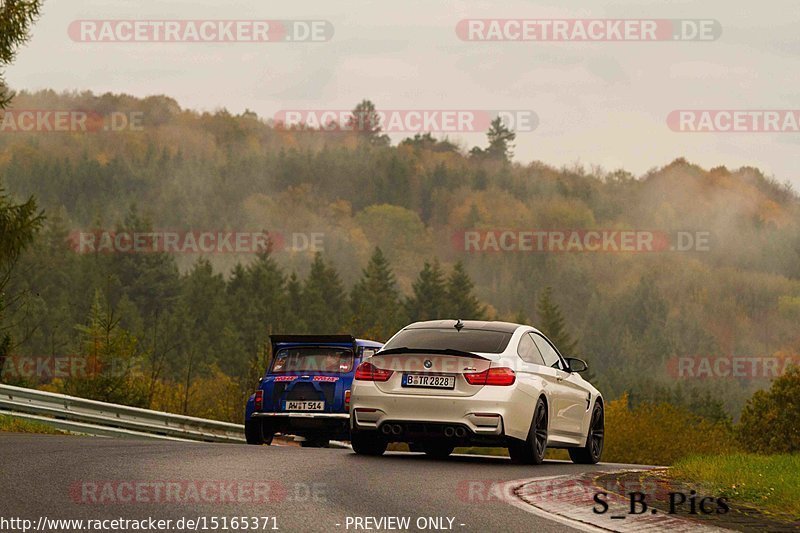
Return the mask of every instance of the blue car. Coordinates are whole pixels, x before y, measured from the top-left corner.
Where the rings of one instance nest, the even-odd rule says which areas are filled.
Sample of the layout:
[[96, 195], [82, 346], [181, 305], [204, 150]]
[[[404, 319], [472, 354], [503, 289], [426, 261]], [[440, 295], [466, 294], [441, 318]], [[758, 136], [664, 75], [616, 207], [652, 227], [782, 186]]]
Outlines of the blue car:
[[328, 444], [331, 439], [349, 439], [349, 413], [350, 393], [355, 370], [360, 363], [375, 354], [383, 345], [375, 341], [357, 339], [349, 335], [271, 335], [273, 358], [255, 393], [250, 396], [246, 406], [245, 429], [247, 443], [255, 445], [270, 444], [276, 433], [303, 436], [302, 446], [320, 447]]

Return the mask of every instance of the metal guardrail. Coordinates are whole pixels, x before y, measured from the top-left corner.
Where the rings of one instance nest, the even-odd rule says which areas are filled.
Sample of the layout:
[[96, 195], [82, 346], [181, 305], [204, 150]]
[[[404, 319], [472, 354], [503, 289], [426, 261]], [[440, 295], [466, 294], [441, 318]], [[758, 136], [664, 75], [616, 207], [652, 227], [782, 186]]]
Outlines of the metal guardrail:
[[92, 435], [169, 440], [238, 443], [245, 443], [243, 429], [241, 425], [102, 402], [31, 389], [0, 384], [0, 414], [6, 414], [46, 424], [67, 431]]

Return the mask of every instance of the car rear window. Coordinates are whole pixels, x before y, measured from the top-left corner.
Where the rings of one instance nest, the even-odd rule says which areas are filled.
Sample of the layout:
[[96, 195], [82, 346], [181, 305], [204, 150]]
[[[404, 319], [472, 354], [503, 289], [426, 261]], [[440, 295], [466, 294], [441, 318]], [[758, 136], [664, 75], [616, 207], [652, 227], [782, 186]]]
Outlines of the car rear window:
[[471, 352], [488, 353], [502, 353], [512, 337], [512, 333], [479, 329], [463, 329], [459, 331], [454, 328], [415, 328], [401, 331], [384, 346], [383, 350], [404, 347], [415, 349], [451, 349]]
[[271, 373], [306, 372], [348, 373], [353, 369], [353, 350], [339, 348], [313, 347], [283, 348], [277, 353], [272, 364]]

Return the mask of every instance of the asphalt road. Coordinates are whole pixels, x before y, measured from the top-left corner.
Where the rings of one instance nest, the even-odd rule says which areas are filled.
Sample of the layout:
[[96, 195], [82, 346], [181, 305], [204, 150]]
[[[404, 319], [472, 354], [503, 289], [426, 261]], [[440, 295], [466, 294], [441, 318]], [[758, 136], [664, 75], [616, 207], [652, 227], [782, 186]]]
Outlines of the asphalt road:
[[[442, 524], [433, 523], [429, 530], [467, 532], [503, 531], [524, 532], [572, 531], [569, 527], [537, 516], [506, 502], [490, 491], [491, 483], [584, 472], [588, 470], [616, 470], [620, 465], [597, 465], [590, 467], [561, 462], [548, 462], [539, 466], [518, 466], [503, 458], [455, 456], [445, 460], [433, 460], [418, 454], [389, 454], [378, 458], [357, 456], [349, 450], [144, 441], [0, 433], [0, 518], [18, 517], [38, 522], [40, 517], [51, 519], [192, 519], [205, 518], [197, 530], [222, 530], [222, 517], [277, 517], [263, 528], [263, 519], [255, 530], [270, 530], [276, 523], [280, 531], [298, 532], [335, 531], [389, 531], [394, 524], [368, 522], [354, 523], [355, 517], [410, 517], [410, 530], [417, 531], [427, 517], [440, 518]], [[217, 528], [210, 520], [217, 516]]]

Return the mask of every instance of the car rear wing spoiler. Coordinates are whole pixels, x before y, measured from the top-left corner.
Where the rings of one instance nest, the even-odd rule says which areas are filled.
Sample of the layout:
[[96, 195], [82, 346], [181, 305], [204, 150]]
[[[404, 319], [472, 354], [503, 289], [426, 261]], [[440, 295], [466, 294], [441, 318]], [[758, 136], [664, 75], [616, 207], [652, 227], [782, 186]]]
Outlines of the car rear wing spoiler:
[[475, 359], [492, 360], [488, 358], [472, 352], [452, 349], [441, 349], [403, 348], [397, 348], [378, 351], [374, 357], [378, 357], [384, 355], [410, 355], [412, 354], [449, 355], [461, 357], [466, 357]]
[[346, 344], [355, 345], [356, 339], [351, 335], [270, 335], [271, 344], [294, 343], [323, 344]]
[[335, 344], [338, 345], [348, 345], [352, 350], [354, 355], [357, 355], [357, 345], [355, 337], [351, 335], [301, 335], [270, 335], [273, 352], [274, 353], [277, 345], [284, 344], [291, 344], [311, 346], [323, 346]]

